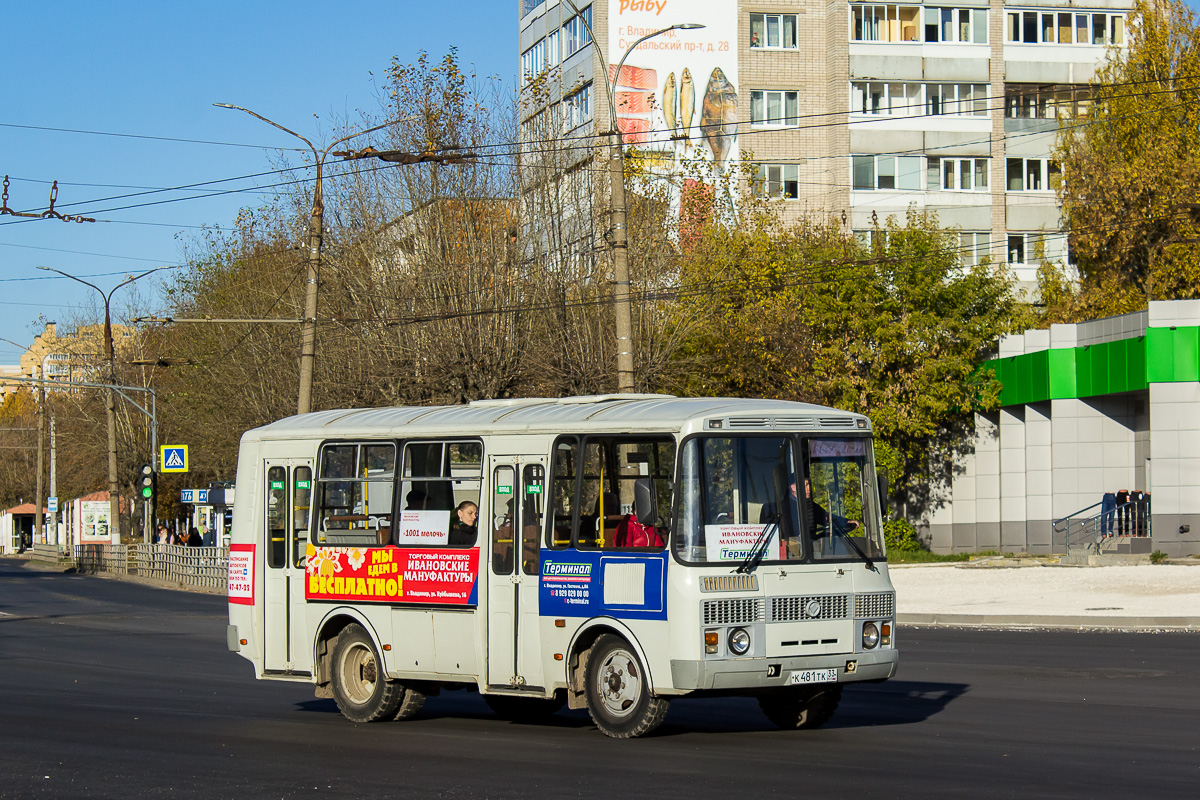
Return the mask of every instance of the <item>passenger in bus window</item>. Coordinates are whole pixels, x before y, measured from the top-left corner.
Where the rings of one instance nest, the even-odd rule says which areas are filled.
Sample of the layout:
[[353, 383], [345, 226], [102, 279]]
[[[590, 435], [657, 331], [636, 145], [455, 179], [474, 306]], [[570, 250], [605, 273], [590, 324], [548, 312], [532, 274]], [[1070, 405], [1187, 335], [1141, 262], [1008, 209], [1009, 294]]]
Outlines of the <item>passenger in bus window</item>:
[[467, 500], [462, 502], [456, 507], [449, 534], [448, 542], [450, 545], [467, 546], [474, 545], [477, 537], [477, 529], [478, 507], [476, 503]]
[[417, 489], [413, 489], [406, 495], [406, 510], [423, 510], [427, 508], [428, 504], [428, 499], [425, 493]]

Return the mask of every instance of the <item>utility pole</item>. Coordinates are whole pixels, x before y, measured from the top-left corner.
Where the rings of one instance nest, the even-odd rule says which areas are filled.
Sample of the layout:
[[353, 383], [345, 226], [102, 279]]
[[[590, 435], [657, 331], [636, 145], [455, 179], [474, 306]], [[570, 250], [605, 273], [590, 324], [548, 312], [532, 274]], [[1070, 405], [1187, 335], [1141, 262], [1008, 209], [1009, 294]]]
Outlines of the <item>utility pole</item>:
[[[50, 413], [50, 456], [49, 489], [50, 497], [58, 498], [56, 475], [56, 424], [53, 409]], [[58, 539], [58, 512], [57, 507], [50, 512], [50, 521], [51, 529], [61, 550], [63, 543], [62, 539]]]
[[[44, 527], [45, 489], [43, 481], [44, 463], [45, 428], [45, 412], [46, 394], [43, 382], [39, 385], [38, 396], [38, 431], [36, 490], [35, 511], [35, 524], [34, 535], [37, 542], [43, 544], [47, 543]], [[44, 381], [44, 361], [40, 376]]]
[[312, 391], [315, 357], [318, 287], [323, 237], [323, 166], [326, 158], [334, 147], [355, 137], [387, 127], [397, 121], [391, 121], [339, 138], [320, 152], [307, 138], [255, 112], [240, 106], [224, 103], [213, 103], [217, 107], [242, 111], [262, 121], [303, 141], [311, 151], [316, 171], [312, 208], [309, 221], [307, 278], [305, 296], [305, 308], [301, 331], [297, 414], [310, 413], [312, 406]]
[[115, 406], [116, 390], [115, 355], [112, 331], [110, 306], [112, 297], [117, 290], [155, 272], [173, 267], [157, 267], [127, 279], [113, 288], [107, 294], [97, 286], [60, 270], [40, 265], [38, 269], [54, 272], [91, 288], [99, 293], [104, 301], [104, 336], [105, 352], [108, 368], [108, 390], [106, 394], [106, 411], [108, 460], [109, 528], [111, 533], [114, 525], [118, 535], [117, 544], [120, 538], [120, 505], [118, 492]]
[[[642, 43], [654, 37], [673, 30], [692, 30], [707, 27], [697, 23], [679, 23], [647, 34], [633, 42], [624, 52], [611, 79], [605, 81], [611, 129], [611, 149], [609, 163], [611, 210], [611, 238], [614, 273], [614, 302], [618, 393], [634, 392], [635, 385], [630, 296], [631, 285], [628, 262], [628, 242], [627, 209], [622, 137], [616, 116], [615, 87], [627, 56]], [[572, 0], [566, 0], [586, 28], [594, 46], [599, 49], [589, 22]], [[602, 55], [601, 68], [605, 66]]]

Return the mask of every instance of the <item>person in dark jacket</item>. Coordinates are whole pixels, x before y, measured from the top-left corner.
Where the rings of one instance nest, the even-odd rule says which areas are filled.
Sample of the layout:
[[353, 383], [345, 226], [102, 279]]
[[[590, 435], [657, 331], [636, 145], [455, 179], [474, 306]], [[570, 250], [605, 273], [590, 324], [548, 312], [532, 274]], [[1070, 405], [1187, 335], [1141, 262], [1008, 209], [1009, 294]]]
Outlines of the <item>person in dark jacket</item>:
[[192, 527], [189, 532], [186, 542], [186, 545], [190, 547], [199, 547], [203, 546], [203, 539], [197, 528]]

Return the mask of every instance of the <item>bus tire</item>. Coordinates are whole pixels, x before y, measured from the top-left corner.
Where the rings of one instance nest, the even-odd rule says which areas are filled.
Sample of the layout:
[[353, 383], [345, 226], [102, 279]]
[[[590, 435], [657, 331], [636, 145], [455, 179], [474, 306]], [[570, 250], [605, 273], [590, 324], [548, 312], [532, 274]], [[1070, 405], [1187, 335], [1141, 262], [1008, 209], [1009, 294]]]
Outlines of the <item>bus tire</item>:
[[669, 700], [652, 695], [647, 673], [634, 650], [623, 638], [606, 633], [595, 642], [587, 659], [585, 690], [589, 714], [599, 730], [611, 738], [632, 738], [641, 736], [655, 729], [663, 722], [669, 707]]
[[402, 684], [387, 680], [382, 663], [371, 637], [363, 627], [352, 623], [342, 630], [336, 638], [332, 649], [331, 680], [334, 699], [343, 715], [352, 721], [360, 723], [376, 722], [393, 718], [404, 699], [405, 689]]
[[426, 700], [426, 695], [422, 692], [416, 690], [410, 686], [406, 686], [398, 683], [396, 685], [402, 687], [403, 696], [401, 701], [398, 706], [393, 719], [399, 721], [407, 720], [415, 716], [422, 708]]
[[541, 722], [552, 716], [563, 707], [566, 699], [556, 698], [521, 697], [506, 695], [487, 694], [482, 697], [493, 713], [502, 719], [514, 722]]
[[832, 718], [839, 704], [843, 688], [840, 684], [815, 688], [787, 689], [759, 696], [758, 700], [760, 707], [767, 718], [778, 727], [789, 730], [802, 729], [815, 729], [824, 725]]

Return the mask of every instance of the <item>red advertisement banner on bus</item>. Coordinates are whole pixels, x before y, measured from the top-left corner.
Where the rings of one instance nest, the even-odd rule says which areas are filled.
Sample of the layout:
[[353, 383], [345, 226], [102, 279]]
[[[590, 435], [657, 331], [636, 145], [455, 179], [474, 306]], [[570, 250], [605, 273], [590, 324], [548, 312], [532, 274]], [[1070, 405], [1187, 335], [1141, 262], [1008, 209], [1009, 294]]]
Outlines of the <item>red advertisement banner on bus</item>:
[[306, 599], [386, 603], [411, 603], [449, 605], [476, 605], [477, 599], [479, 548], [432, 550], [389, 546], [385, 547], [310, 547], [307, 560], [305, 593]]

